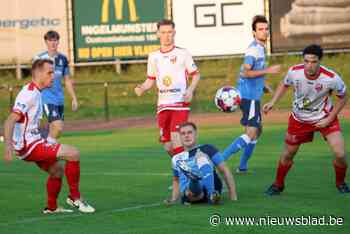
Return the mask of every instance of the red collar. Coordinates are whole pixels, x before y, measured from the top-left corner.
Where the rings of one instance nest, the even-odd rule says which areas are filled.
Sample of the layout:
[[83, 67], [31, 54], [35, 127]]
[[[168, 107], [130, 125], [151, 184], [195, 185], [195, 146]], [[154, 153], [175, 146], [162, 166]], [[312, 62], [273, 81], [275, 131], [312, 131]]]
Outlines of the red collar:
[[172, 51], [175, 47], [175, 45], [173, 45], [170, 49], [166, 50], [162, 50], [162, 48], [160, 48], [160, 52], [163, 53], [168, 53]]
[[29, 83], [28, 89], [30, 90], [34, 90], [35, 88], [40, 91], [41, 89], [32, 81], [33, 82]]

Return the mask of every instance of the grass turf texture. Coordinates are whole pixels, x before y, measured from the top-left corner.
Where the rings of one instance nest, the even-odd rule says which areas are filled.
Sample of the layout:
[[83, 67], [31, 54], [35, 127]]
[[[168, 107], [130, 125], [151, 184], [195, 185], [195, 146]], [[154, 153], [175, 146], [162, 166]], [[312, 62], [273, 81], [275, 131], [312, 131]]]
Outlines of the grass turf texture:
[[[115, 74], [112, 66], [107, 66], [84, 68], [78, 68], [74, 78], [77, 83], [92, 82], [99, 82], [112, 81], [117, 83], [109, 85], [109, 110], [111, 118], [118, 117], [143, 116], [154, 115], [155, 111], [156, 95], [156, 88], [152, 89], [141, 98], [137, 98], [133, 91], [136, 84], [142, 82], [146, 76], [146, 64], [140, 65], [130, 65], [127, 70], [120, 75]], [[235, 58], [233, 59], [200, 61], [198, 64], [202, 78], [192, 104], [192, 112], [210, 112], [217, 111], [213, 101], [217, 89], [225, 85], [236, 85], [237, 77], [239, 73], [239, 69], [243, 59], [241, 58]], [[71, 111], [70, 97], [66, 93], [65, 114], [66, 120], [77, 119], [104, 119], [104, 89], [103, 84], [97, 85], [77, 85], [76, 90], [80, 107], [79, 111], [75, 113]], [[14, 71], [0, 71], [0, 123], [5, 120], [9, 106], [9, 94], [7, 90], [1, 88], [16, 85], [22, 85], [28, 82], [30, 77], [21, 81], [17, 81], [14, 76]], [[350, 61], [350, 54], [338, 54], [334, 55], [326, 55], [321, 63], [336, 70], [343, 78], [345, 83], [350, 87], [350, 69], [344, 61]], [[269, 64], [282, 64], [282, 72], [280, 75], [268, 76], [268, 83], [275, 88], [284, 76], [289, 67], [302, 62], [301, 56], [285, 56], [283, 57], [273, 57], [269, 58]], [[292, 93], [291, 88], [286, 97], [276, 106], [280, 108], [289, 108], [291, 105], [291, 97]], [[264, 95], [263, 102], [270, 99], [272, 95]], [[19, 91], [16, 88], [15, 94]]]
[[[168, 208], [160, 203], [171, 194], [167, 189], [171, 181], [169, 158], [162, 150], [157, 141], [157, 129], [135, 129], [94, 132], [66, 133], [61, 142], [78, 146], [82, 153], [81, 186], [82, 193], [97, 209], [97, 213], [90, 215], [84, 215], [77, 213], [65, 215], [41, 215], [41, 210], [45, 205], [45, 193], [46, 175], [33, 165], [16, 160], [10, 165], [0, 164], [1, 185], [0, 190], [0, 234], [21, 233], [82, 233], [86, 234], [125, 233], [283, 233], [350, 233], [350, 195], [339, 195], [334, 185], [334, 176], [331, 152], [318, 134], [313, 143], [304, 145], [296, 157], [294, 166], [287, 177], [285, 193], [278, 197], [267, 197], [262, 193], [273, 182], [277, 159], [282, 149], [285, 125], [266, 125], [250, 164], [250, 169], [254, 172], [247, 175], [235, 176], [237, 185], [239, 201], [231, 202], [227, 200], [227, 194], [224, 194], [224, 204], [219, 206], [195, 205], [188, 207], [177, 205]], [[340, 226], [225, 226], [211, 227], [208, 222], [209, 216], [215, 213], [225, 216], [245, 216], [264, 217], [313, 215], [311, 216], [332, 215], [344, 218], [344, 225]], [[238, 126], [200, 127], [200, 143], [211, 143], [222, 149], [243, 130]], [[350, 121], [341, 121], [347, 143], [350, 137]], [[62, 206], [68, 191], [65, 181], [60, 196], [59, 202]], [[235, 155], [228, 161], [230, 168], [235, 168], [239, 161], [239, 155]], [[0, 152], [4, 151], [1, 143]]]

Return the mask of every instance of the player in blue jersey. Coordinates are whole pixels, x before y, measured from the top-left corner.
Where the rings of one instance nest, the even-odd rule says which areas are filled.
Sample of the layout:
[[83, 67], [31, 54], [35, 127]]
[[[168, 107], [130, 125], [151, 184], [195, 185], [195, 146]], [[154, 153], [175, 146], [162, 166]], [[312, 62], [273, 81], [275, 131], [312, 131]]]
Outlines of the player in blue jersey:
[[181, 197], [181, 201], [184, 203], [190, 203], [207, 202], [211, 204], [217, 204], [220, 199], [220, 195], [222, 191], [222, 183], [220, 178], [216, 172], [216, 169], [223, 174], [224, 181], [227, 186], [230, 200], [237, 200], [235, 184], [233, 177], [229, 169], [226, 165], [220, 153], [214, 146], [207, 144], [201, 145], [197, 145], [197, 128], [195, 124], [190, 122], [186, 122], [179, 126], [180, 139], [188, 155], [187, 159], [183, 158], [175, 162], [173, 166], [174, 170], [173, 188], [172, 197], [165, 202], [168, 204], [173, 204]]
[[58, 52], [58, 48], [60, 36], [56, 31], [48, 31], [44, 36], [45, 43], [48, 50], [34, 57], [34, 60], [39, 59], [51, 59], [54, 63], [54, 79], [52, 87], [42, 90], [42, 99], [44, 107], [44, 112], [48, 119], [49, 125], [49, 131], [47, 139], [48, 143], [55, 144], [63, 129], [64, 111], [64, 94], [62, 84], [62, 80], [64, 80], [65, 86], [68, 92], [72, 99], [72, 110], [76, 111], [78, 107], [78, 102], [70, 75], [68, 63], [66, 56]]
[[245, 128], [245, 133], [234, 140], [223, 152], [222, 156], [226, 160], [233, 154], [243, 148], [243, 153], [240, 160], [240, 164], [236, 171], [237, 173], [246, 172], [248, 168], [248, 161], [252, 154], [256, 145], [259, 136], [262, 130], [261, 120], [260, 101], [264, 92], [272, 92], [271, 88], [265, 84], [265, 75], [270, 74], [276, 74], [280, 72], [280, 65], [265, 67], [266, 58], [265, 51], [265, 45], [267, 41], [269, 33], [269, 24], [265, 17], [265, 16], [258, 15], [253, 18], [252, 26], [254, 41], [249, 46], [245, 53], [244, 60], [240, 70], [240, 73], [237, 87], [241, 94], [241, 102], [240, 106], [242, 113], [241, 123]]

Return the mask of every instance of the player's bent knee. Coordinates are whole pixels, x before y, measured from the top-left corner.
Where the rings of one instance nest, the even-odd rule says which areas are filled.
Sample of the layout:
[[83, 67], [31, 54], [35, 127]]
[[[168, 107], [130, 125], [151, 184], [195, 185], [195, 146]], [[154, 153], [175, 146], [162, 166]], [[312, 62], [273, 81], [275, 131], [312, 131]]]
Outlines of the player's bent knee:
[[346, 155], [345, 156], [345, 151], [341, 150], [336, 150], [334, 153], [336, 158], [343, 159], [345, 159]]
[[80, 161], [80, 154], [79, 150], [75, 147], [70, 145], [61, 145], [61, 146], [58, 152], [58, 157], [65, 160], [70, 161]]
[[248, 128], [246, 132], [246, 133], [252, 141], [256, 140], [259, 136], [260, 135], [259, 132], [260, 130], [256, 128], [251, 128], [253, 127], [249, 128]]
[[51, 177], [58, 178], [62, 178], [63, 174], [63, 170], [62, 166], [58, 163], [57, 163], [53, 165], [49, 168], [48, 172]]
[[51, 126], [51, 130], [52, 130], [59, 134], [63, 131], [63, 125], [64, 127], [63, 121], [59, 120], [55, 121], [52, 122], [50, 128]]
[[72, 149], [71, 156], [72, 157], [72, 161], [79, 161], [80, 159], [80, 151], [76, 148], [74, 146], [74, 149]]

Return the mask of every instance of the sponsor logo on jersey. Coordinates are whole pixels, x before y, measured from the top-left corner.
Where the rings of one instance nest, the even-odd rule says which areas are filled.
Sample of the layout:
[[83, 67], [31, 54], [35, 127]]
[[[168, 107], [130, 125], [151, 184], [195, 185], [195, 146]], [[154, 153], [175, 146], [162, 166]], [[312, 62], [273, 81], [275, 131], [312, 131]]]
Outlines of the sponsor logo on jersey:
[[169, 76], [165, 76], [164, 78], [163, 76], [162, 82], [163, 80], [163, 85], [165, 85], [167, 87], [171, 86], [172, 82], [172, 78]]
[[318, 82], [315, 86], [315, 90], [318, 92], [322, 91], [323, 87], [323, 85], [319, 83]]

